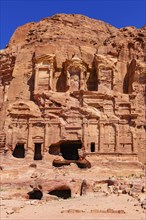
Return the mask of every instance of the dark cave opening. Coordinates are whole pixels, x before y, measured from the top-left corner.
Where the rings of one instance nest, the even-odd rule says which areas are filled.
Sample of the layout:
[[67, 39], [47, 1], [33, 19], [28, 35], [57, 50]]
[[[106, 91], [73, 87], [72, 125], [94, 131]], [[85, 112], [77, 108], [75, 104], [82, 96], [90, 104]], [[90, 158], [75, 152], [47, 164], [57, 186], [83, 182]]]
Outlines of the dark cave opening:
[[25, 152], [24, 143], [17, 143], [17, 144], [13, 152], [13, 156], [17, 158], [24, 158], [25, 156]]
[[71, 197], [71, 190], [69, 189], [55, 189], [57, 190], [53, 190], [48, 193], [51, 195], [53, 195], [63, 199], [67, 199]]
[[32, 199], [41, 200], [43, 196], [43, 194], [39, 189], [35, 189], [35, 187], [32, 191], [28, 192], [29, 198], [30, 199]]
[[79, 140], [67, 140], [69, 141], [65, 141], [60, 144], [60, 151], [64, 159], [69, 160], [77, 160], [79, 159], [78, 150], [79, 149], [83, 148], [82, 147], [82, 142]]

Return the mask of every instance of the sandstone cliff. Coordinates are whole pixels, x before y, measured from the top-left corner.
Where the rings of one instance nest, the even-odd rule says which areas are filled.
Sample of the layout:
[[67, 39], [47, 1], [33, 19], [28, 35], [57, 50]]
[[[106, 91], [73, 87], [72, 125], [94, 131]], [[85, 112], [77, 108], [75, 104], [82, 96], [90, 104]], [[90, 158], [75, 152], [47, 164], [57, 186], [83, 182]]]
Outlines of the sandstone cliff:
[[104, 22], [96, 20], [80, 15], [76, 15], [59, 14], [51, 17], [45, 18], [38, 22], [32, 22], [17, 28], [8, 45], [5, 49], [1, 51], [0, 70], [0, 146], [2, 150], [7, 149], [13, 152], [17, 144], [23, 145], [27, 152], [33, 152], [36, 143], [42, 144], [41, 148], [42, 154], [47, 151], [48, 147], [52, 144], [61, 140], [81, 140], [85, 147], [87, 153], [95, 153], [100, 154], [104, 153], [111, 154], [137, 155], [140, 160], [144, 162], [145, 154], [145, 84], [146, 80], [145, 65], [146, 58], [145, 53], [146, 26], [139, 29], [132, 27], [127, 27], [118, 29]]

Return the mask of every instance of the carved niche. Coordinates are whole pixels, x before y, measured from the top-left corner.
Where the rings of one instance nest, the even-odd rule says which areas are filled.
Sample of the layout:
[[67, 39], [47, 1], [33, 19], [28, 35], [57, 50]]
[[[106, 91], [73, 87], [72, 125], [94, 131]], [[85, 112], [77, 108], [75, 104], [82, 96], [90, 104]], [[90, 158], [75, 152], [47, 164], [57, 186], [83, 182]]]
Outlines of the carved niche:
[[130, 129], [129, 125], [124, 124], [120, 124], [119, 127], [119, 151], [123, 152], [124, 153], [131, 153], [133, 150], [133, 142], [132, 133]]
[[98, 78], [99, 84], [104, 86], [105, 87], [106, 87], [111, 90], [113, 89], [113, 72], [111, 68], [102, 64], [100, 64], [98, 68]]
[[116, 134], [115, 127], [114, 125], [106, 124], [104, 126], [104, 139], [103, 148], [103, 152], [111, 153], [115, 152], [116, 142]]
[[67, 90], [69, 90], [71, 92], [82, 90], [86, 90], [87, 89], [86, 80], [87, 72], [88, 68], [87, 64], [85, 64], [75, 53], [72, 58], [71, 60], [67, 60], [65, 63], [66, 81]]
[[123, 92], [127, 94], [133, 93], [132, 92], [132, 84], [134, 80], [136, 67], [136, 61], [134, 58], [129, 65], [127, 67], [127, 72], [124, 78], [123, 87]]
[[44, 91], [53, 90], [53, 74], [55, 70], [55, 55], [51, 54], [47, 54], [49, 55], [43, 55], [35, 58], [35, 93], [37, 93], [41, 91]]
[[95, 58], [95, 63], [97, 75], [98, 81], [98, 88], [99, 90], [103, 88], [101, 87], [109, 88], [107, 89], [113, 90], [113, 65], [107, 60], [106, 60], [102, 57], [98, 55], [96, 55]]

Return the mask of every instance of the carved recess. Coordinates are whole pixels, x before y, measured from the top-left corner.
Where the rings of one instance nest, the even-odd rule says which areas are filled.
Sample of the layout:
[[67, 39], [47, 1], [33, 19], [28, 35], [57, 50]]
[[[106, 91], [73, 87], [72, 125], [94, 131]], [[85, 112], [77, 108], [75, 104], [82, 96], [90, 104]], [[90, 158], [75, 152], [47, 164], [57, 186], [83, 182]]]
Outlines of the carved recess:
[[66, 76], [66, 82], [67, 90], [71, 92], [82, 90], [87, 90], [87, 79], [89, 74], [88, 71], [88, 67], [86, 63], [84, 63], [75, 53], [72, 58], [71, 60], [67, 60], [64, 65], [64, 69]]
[[108, 61], [108, 59], [106, 59], [100, 55], [96, 55], [95, 57], [95, 61], [96, 71], [98, 82], [98, 89], [99, 91], [103, 89], [104, 88], [106, 88], [110, 90], [113, 90], [113, 86], [114, 70], [114, 65], [113, 63]]
[[50, 54], [48, 55], [44, 55], [37, 57], [35, 57], [35, 85], [34, 92], [35, 94], [40, 93], [43, 91], [53, 90], [53, 83], [55, 68], [55, 55]]

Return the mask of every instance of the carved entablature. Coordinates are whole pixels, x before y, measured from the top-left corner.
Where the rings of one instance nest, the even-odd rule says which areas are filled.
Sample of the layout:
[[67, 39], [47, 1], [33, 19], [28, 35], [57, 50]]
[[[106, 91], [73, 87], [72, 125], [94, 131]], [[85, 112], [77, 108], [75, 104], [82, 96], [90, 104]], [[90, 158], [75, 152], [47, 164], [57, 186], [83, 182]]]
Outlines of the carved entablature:
[[76, 55], [73, 55], [72, 59], [65, 62], [65, 68], [67, 83], [67, 87], [70, 92], [82, 90], [86, 90], [87, 86], [86, 83], [87, 79], [88, 65], [85, 63], [75, 54]]
[[42, 91], [52, 90], [53, 84], [53, 74], [55, 70], [55, 55], [53, 54], [46, 54], [48, 55], [43, 55], [35, 58], [35, 94]]

